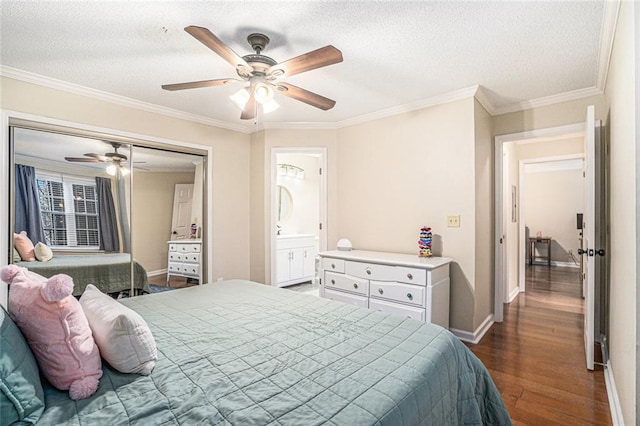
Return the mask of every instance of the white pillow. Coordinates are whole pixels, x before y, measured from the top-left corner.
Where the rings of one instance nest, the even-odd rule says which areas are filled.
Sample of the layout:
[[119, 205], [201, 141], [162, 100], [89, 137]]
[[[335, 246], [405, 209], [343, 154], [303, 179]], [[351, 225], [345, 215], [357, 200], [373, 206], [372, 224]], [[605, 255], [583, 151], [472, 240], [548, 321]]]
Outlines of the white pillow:
[[146, 322], [138, 313], [123, 305], [101, 291], [93, 285], [89, 284], [80, 298], [80, 303], [85, 313], [95, 341], [103, 358], [114, 368], [123, 373], [136, 373], [144, 375], [149, 375], [155, 366], [157, 358], [157, 350], [154, 338]]
[[50, 260], [53, 258], [53, 254], [52, 250], [48, 246], [41, 242], [38, 242], [35, 246], [34, 248], [35, 256], [38, 261], [45, 262]]

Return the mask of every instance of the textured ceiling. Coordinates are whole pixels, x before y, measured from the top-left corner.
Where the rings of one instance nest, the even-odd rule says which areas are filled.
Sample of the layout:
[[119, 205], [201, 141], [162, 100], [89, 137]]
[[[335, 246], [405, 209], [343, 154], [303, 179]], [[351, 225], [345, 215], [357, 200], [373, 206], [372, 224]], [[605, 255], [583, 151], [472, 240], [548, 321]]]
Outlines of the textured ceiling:
[[444, 2], [363, 1], [357, 2], [298, 1], [294, 2], [76, 1], [1, 1], [1, 65], [236, 125], [243, 124], [238, 109], [227, 99], [240, 85], [169, 92], [161, 89], [161, 84], [236, 76], [234, 68], [184, 31], [185, 25], [205, 26], [240, 55], [252, 53], [245, 37], [252, 32], [263, 32], [272, 39], [264, 53], [279, 62], [331, 43], [343, 52], [342, 63], [296, 75], [286, 81], [337, 101], [335, 108], [325, 112], [277, 94], [280, 109], [259, 119], [269, 123], [336, 123], [476, 85], [484, 86], [489, 101], [498, 109], [524, 101], [597, 86], [600, 40], [605, 1], [504, 1]]

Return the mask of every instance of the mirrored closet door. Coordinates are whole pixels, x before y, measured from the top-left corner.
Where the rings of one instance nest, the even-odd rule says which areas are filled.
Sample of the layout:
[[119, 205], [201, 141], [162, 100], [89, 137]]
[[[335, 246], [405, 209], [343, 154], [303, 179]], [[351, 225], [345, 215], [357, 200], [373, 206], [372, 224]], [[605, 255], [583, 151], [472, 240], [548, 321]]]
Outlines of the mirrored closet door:
[[[205, 271], [203, 236], [203, 222], [206, 156], [172, 151], [107, 137], [88, 137], [16, 126], [10, 128], [10, 149], [12, 162], [10, 169], [10, 224], [13, 231], [10, 243], [10, 261], [47, 277], [61, 272], [74, 277], [74, 295], [79, 296], [89, 283], [114, 296], [145, 294], [174, 283], [180, 286], [200, 284]], [[188, 228], [187, 240], [195, 247], [189, 257], [179, 256], [182, 264], [177, 278], [170, 274], [172, 230], [176, 189], [181, 185], [191, 185], [191, 203], [188, 210], [182, 207], [180, 219]]]

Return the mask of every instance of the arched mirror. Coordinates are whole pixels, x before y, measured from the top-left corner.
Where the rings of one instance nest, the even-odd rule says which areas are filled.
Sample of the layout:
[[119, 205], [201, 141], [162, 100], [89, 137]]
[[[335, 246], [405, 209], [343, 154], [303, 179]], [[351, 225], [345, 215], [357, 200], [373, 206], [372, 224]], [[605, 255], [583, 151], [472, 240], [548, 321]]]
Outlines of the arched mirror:
[[285, 187], [281, 185], [276, 185], [276, 215], [277, 221], [285, 220], [289, 217], [291, 213], [293, 200], [290, 191]]

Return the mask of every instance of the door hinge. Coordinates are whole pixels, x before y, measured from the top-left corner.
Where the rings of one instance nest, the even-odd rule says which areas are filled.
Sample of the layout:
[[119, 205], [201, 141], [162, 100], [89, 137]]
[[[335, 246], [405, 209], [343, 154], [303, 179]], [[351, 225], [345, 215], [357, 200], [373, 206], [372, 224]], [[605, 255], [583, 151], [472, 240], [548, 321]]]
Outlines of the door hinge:
[[319, 175], [322, 175], [322, 168], [319, 168]]
[[319, 223], [319, 229], [322, 230], [323, 228], [323, 227], [322, 223]]

